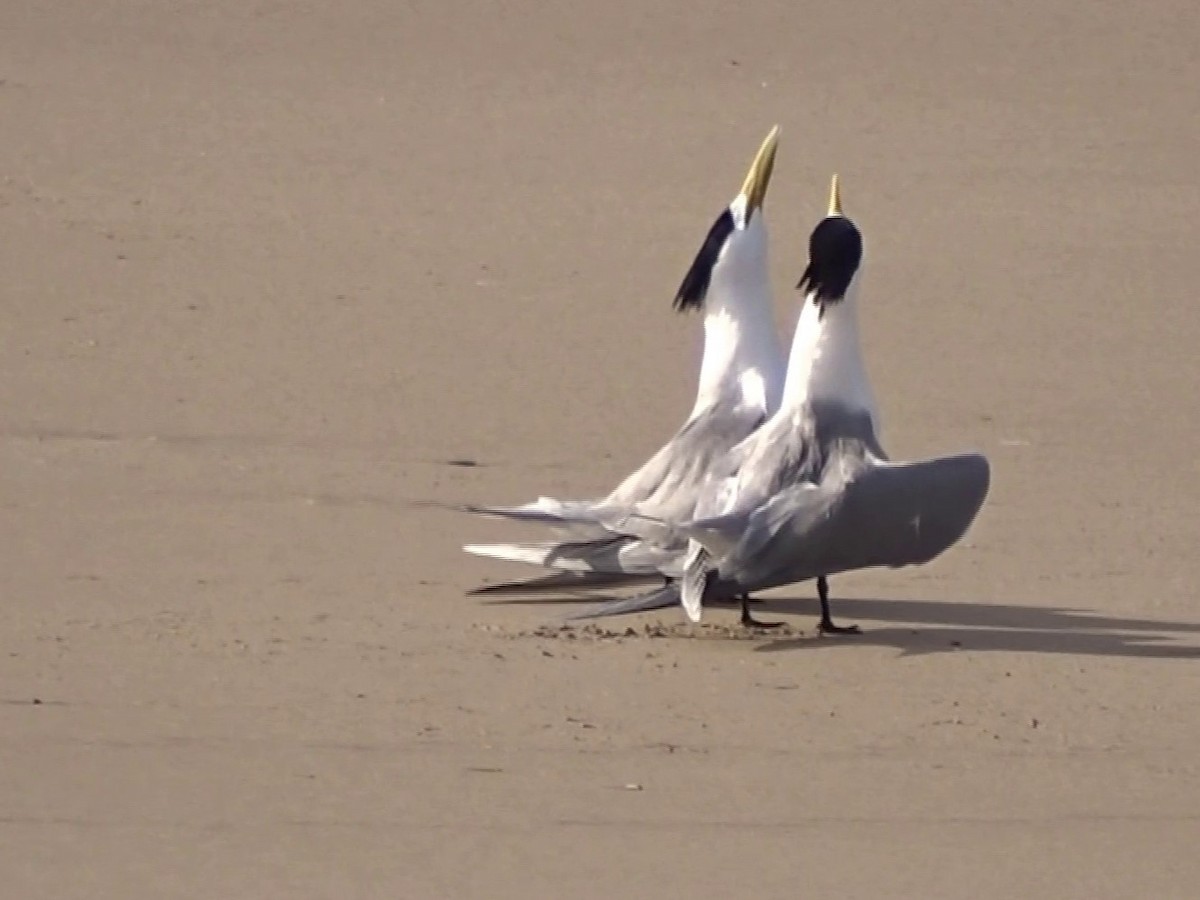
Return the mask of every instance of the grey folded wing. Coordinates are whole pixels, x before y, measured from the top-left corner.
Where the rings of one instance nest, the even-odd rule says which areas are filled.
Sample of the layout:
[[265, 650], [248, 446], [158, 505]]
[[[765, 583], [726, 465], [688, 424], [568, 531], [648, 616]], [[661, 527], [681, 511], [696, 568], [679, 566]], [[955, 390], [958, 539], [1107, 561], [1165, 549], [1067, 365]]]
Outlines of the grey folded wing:
[[672, 439], [637, 472], [630, 476], [601, 504], [600, 519], [607, 527], [619, 530], [622, 515], [637, 513], [670, 521], [685, 521], [692, 518], [695, 504], [706, 482], [731, 450], [759, 427], [765, 419], [764, 410], [743, 403], [735, 396], [726, 395], [687, 422]]

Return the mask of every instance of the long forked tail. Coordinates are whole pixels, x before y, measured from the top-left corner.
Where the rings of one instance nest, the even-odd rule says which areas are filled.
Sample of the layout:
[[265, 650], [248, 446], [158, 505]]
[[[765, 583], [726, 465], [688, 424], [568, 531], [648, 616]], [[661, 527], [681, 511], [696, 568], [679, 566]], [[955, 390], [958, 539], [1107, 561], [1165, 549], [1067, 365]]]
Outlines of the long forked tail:
[[686, 615], [692, 623], [699, 623], [702, 615], [702, 603], [709, 584], [711, 558], [707, 550], [698, 541], [692, 541], [690, 545], [682, 581], [681, 600]]
[[622, 548], [629, 540], [623, 536], [611, 536], [591, 540], [518, 543], [470, 544], [463, 547], [464, 551], [478, 556], [523, 563], [566, 572], [623, 572], [619, 555]]
[[574, 540], [502, 544], [476, 544], [463, 546], [466, 552], [485, 557], [523, 563], [562, 572], [577, 572], [672, 576], [680, 573], [682, 555], [679, 548], [658, 546], [627, 535], [600, 532], [601, 536], [589, 536]]
[[548, 593], [561, 593], [568, 594], [628, 586], [647, 582], [660, 576], [625, 573], [591, 572], [574, 572], [564, 571], [517, 581], [482, 585], [467, 592], [470, 596], [506, 596]]
[[663, 586], [635, 597], [605, 602], [568, 617], [569, 620], [577, 620], [596, 619], [651, 611], [672, 607], [680, 602], [678, 582], [673, 581]]
[[596, 501], [563, 501], [541, 496], [537, 501], [513, 507], [470, 505], [461, 507], [464, 511], [483, 516], [532, 523], [569, 531], [600, 525]]
[[[551, 541], [547, 542], [470, 544], [462, 546], [464, 551], [473, 555], [507, 561], [526, 563], [530, 565], [555, 568], [561, 571], [570, 571], [579, 572], [592, 570], [583, 561], [568, 554], [556, 559], [559, 550], [564, 546], [563, 542]], [[552, 560], [556, 561], [556, 565], [551, 565]]]

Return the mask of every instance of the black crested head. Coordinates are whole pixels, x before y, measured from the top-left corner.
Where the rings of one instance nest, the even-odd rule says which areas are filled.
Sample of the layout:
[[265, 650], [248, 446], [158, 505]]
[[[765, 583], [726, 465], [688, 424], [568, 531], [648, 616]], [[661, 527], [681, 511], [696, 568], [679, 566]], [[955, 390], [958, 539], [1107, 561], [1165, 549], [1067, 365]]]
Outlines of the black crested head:
[[852, 221], [840, 215], [824, 218], [812, 232], [809, 244], [809, 263], [796, 288], [815, 294], [815, 299], [822, 306], [842, 300], [861, 262], [863, 250], [862, 235]]
[[710, 285], [712, 270], [726, 242], [736, 227], [732, 210], [727, 208], [716, 220], [710, 229], [700, 249], [681, 283], [674, 300], [674, 310], [681, 312], [702, 308]]

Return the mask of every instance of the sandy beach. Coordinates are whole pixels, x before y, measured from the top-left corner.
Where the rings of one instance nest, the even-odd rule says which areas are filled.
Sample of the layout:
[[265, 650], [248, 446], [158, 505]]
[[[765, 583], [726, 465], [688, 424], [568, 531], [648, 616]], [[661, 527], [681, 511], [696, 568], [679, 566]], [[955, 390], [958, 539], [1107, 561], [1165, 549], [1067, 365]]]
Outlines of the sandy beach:
[[[1194, 898], [1200, 888], [1200, 524], [1200, 323], [1195, 221], [1200, 210], [1200, 61], [1194, 12], [1184, 2], [819, 4], [303, 2], [118, 3], [5, 3], [0, 85], [0, 262], [0, 894], [7, 898], [1088, 898]], [[462, 554], [461, 544], [528, 533], [430, 505], [600, 495], [662, 443], [688, 413], [700, 349], [700, 321], [671, 311], [671, 297], [713, 218], [735, 193], [760, 138], [777, 122], [783, 133], [767, 209], [779, 325], [790, 336], [807, 245], [834, 171], [868, 246], [861, 327], [889, 453], [901, 459], [977, 448], [992, 460], [992, 494], [966, 540], [928, 567], [837, 577], [834, 614], [865, 629], [859, 638], [819, 639], [811, 583], [769, 593], [761, 611], [792, 626], [780, 636], [742, 634], [720, 608], [689, 630], [678, 610], [561, 630], [575, 602], [495, 603], [465, 593], [528, 570]]]

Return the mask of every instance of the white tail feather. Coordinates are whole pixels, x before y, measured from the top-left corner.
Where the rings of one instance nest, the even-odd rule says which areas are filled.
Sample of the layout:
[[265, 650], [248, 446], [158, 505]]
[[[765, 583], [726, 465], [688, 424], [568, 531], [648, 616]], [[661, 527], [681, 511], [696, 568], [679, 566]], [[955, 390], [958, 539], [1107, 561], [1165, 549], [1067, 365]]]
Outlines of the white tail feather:
[[[562, 545], [554, 543], [511, 544], [480, 544], [464, 545], [463, 551], [478, 556], [545, 567], [553, 552]], [[561, 571], [592, 571], [592, 567], [583, 560], [566, 558], [555, 560], [552, 568]]]

